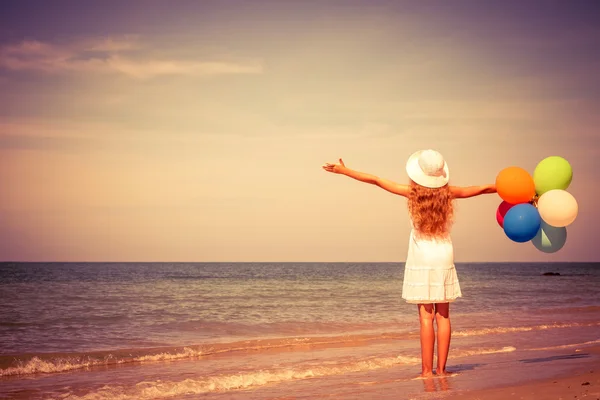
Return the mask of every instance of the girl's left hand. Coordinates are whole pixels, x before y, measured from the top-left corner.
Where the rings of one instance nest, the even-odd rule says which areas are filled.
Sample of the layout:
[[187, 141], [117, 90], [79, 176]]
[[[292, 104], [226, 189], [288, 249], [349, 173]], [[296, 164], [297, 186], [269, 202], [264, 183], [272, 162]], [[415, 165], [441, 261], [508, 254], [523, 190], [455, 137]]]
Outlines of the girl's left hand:
[[327, 163], [323, 166], [322, 167], [323, 169], [329, 172], [338, 173], [338, 174], [342, 173], [344, 168], [346, 168], [344, 163], [342, 159], [340, 158], [339, 160], [340, 164], [333, 164]]

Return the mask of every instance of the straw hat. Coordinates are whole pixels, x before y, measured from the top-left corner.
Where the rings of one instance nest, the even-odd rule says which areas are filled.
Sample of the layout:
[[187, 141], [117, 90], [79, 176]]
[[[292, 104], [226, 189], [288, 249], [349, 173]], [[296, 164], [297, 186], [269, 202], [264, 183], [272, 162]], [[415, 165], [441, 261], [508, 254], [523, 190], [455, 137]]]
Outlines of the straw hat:
[[409, 177], [416, 183], [422, 186], [430, 188], [437, 188], [445, 186], [449, 180], [449, 171], [448, 166], [443, 157], [440, 153], [434, 150], [429, 149], [415, 152], [409, 158], [406, 165], [406, 170]]

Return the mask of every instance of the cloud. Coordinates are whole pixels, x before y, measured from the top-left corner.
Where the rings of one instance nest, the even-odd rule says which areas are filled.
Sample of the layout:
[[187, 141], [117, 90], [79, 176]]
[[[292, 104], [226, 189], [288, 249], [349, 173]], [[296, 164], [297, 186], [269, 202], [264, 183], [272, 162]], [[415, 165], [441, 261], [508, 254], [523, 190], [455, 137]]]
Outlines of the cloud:
[[100, 52], [117, 52], [137, 49], [141, 47], [141, 42], [139, 36], [130, 35], [117, 38], [111, 37], [87, 40], [82, 41], [79, 46], [85, 48], [86, 50]]
[[140, 129], [133, 127], [125, 127], [117, 123], [97, 121], [93, 123], [70, 120], [35, 119], [9, 120], [3, 120], [0, 116], [0, 161], [3, 156], [2, 152], [21, 151], [31, 151], [78, 154], [101, 153], [137, 155], [145, 156], [149, 154], [176, 154], [181, 157], [188, 156], [194, 158], [198, 156], [199, 149], [210, 149], [213, 144], [217, 142], [225, 146], [231, 146], [239, 144], [240, 136], [206, 133], [199, 135], [197, 131], [191, 130], [184, 130], [174, 133], [157, 127], [145, 129]]
[[145, 61], [133, 60], [117, 56], [113, 56], [105, 61], [105, 67], [109, 69], [135, 78], [144, 79], [151, 78], [155, 76], [168, 75], [206, 76], [211, 75], [242, 74], [257, 74], [262, 72], [261, 64], [255, 63], [244, 64], [227, 62], [191, 62], [171, 60], [149, 60]]
[[90, 148], [89, 139], [76, 138], [72, 137], [35, 136], [4, 135], [0, 135], [0, 150], [50, 150], [68, 152], [78, 152], [86, 148]]
[[54, 44], [37, 41], [25, 41], [0, 47], [0, 69], [16, 71], [29, 71], [47, 73], [110, 73], [119, 74], [138, 79], [149, 79], [154, 77], [179, 75], [190, 76], [206, 76], [240, 74], [259, 74], [263, 72], [263, 64], [258, 60], [233, 61], [229, 60], [213, 60], [181, 59], [169, 57], [151, 56], [145, 55], [140, 41], [135, 37], [126, 37], [122, 38], [106, 38], [82, 41], [65, 44]]
[[67, 120], [51, 120], [39, 118], [33, 119], [14, 119], [0, 118], [0, 137], [5, 136], [40, 137], [50, 137], [74, 139], [80, 139], [92, 136], [102, 136], [101, 133], [108, 129], [115, 127], [107, 124], [97, 126], [95, 131], [90, 134], [90, 126], [82, 123], [74, 123]]

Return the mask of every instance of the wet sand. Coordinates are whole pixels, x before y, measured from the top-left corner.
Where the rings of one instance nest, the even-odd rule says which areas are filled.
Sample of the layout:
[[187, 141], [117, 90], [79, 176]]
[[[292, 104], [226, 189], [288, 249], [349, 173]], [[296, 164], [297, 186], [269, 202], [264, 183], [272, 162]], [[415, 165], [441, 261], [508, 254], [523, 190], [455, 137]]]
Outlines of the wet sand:
[[472, 391], [450, 395], [444, 399], [451, 400], [492, 400], [515, 399], [529, 400], [562, 399], [600, 399], [600, 367], [596, 370], [589, 370], [577, 372], [570, 376], [533, 382], [520, 385]]
[[[444, 396], [444, 400], [490, 400], [513, 399], [531, 400], [572, 399], [589, 399], [600, 400], [600, 366], [596, 363], [582, 362], [581, 366], [575, 368], [569, 372], [564, 373], [556, 377], [539, 380], [535, 380], [535, 372], [532, 372], [532, 382], [476, 390], [458, 391]], [[586, 352], [596, 356], [600, 355], [600, 347], [586, 348]]]

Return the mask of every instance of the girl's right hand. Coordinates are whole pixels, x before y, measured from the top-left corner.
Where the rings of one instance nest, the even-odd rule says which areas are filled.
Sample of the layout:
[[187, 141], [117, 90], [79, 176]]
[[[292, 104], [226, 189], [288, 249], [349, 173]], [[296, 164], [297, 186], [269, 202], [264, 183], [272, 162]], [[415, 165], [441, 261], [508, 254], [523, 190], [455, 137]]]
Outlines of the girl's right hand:
[[339, 174], [344, 172], [342, 171], [346, 168], [344, 163], [342, 159], [340, 158], [339, 160], [340, 164], [333, 164], [327, 163], [321, 167], [328, 172], [338, 173]]

